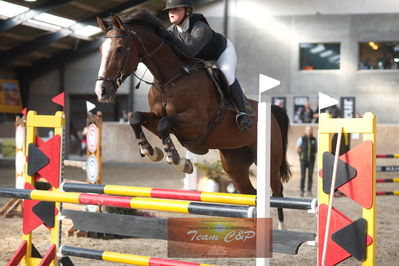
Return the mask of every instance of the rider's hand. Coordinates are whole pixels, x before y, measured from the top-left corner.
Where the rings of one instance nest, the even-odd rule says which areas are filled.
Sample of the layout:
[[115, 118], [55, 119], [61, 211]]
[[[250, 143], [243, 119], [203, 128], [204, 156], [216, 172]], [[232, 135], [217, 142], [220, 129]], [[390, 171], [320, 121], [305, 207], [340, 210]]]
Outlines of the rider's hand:
[[163, 27], [161, 27], [158, 29], [158, 33], [161, 38], [168, 42], [173, 42], [174, 38], [174, 37], [173, 33], [172, 33]]

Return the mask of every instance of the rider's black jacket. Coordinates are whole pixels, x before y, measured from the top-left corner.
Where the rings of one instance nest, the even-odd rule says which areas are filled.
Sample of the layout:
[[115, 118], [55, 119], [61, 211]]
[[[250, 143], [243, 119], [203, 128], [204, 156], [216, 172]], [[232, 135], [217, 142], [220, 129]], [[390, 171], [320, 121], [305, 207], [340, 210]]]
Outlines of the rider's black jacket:
[[209, 61], [216, 61], [220, 56], [226, 48], [227, 40], [224, 36], [212, 30], [204, 16], [201, 14], [192, 14], [188, 22], [189, 24], [189, 30], [180, 33], [176, 25], [172, 25], [167, 29], [172, 32], [176, 38], [172, 38], [173, 45], [187, 56], [201, 59]]

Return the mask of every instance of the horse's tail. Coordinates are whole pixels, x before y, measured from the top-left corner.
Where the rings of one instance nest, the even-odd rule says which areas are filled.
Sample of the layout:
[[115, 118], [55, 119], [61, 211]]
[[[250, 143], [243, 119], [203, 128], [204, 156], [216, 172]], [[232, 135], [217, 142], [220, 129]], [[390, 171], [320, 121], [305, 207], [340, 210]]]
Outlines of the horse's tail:
[[272, 105], [272, 112], [275, 117], [277, 120], [281, 131], [283, 143], [283, 158], [282, 162], [280, 166], [280, 175], [282, 182], [288, 182], [291, 177], [292, 173], [291, 174], [290, 166], [287, 160], [287, 151], [288, 139], [289, 123], [289, 119], [285, 110], [284, 111], [281, 107], [274, 105]]

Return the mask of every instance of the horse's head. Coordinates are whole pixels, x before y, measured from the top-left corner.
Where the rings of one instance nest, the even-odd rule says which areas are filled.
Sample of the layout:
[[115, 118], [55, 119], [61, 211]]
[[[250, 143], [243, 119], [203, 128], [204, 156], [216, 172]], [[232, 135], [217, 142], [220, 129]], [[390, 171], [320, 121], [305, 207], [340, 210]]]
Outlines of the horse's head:
[[139, 49], [140, 49], [140, 45], [132, 32], [122, 21], [118, 16], [112, 15], [112, 26], [108, 27], [105, 21], [100, 18], [96, 18], [101, 29], [106, 33], [105, 39], [100, 49], [102, 58], [95, 89], [99, 101], [105, 103], [114, 102], [116, 97], [116, 92], [126, 78], [135, 71], [140, 60]]

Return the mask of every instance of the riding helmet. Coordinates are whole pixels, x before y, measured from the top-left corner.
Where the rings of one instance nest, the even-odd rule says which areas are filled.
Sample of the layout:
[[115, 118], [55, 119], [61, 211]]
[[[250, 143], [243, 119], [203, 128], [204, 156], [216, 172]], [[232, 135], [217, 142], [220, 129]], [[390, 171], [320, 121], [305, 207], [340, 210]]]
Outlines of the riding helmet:
[[192, 0], [167, 0], [165, 8], [162, 10], [167, 10], [180, 7], [189, 7], [193, 8], [193, 4]]

